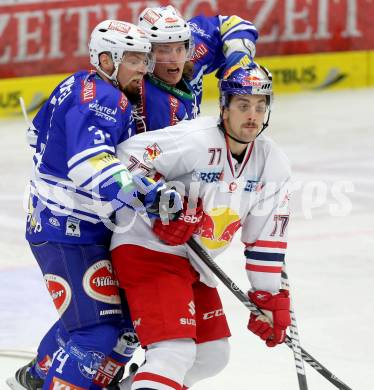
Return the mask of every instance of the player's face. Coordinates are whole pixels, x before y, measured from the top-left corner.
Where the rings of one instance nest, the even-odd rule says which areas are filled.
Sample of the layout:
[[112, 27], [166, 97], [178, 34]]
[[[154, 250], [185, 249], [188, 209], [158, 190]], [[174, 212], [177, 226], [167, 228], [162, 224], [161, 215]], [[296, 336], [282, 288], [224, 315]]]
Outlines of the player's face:
[[244, 142], [249, 142], [253, 141], [261, 130], [264, 120], [267, 107], [266, 102], [266, 97], [262, 95], [234, 95], [231, 99], [229, 107], [224, 109], [223, 118], [226, 131], [231, 134], [236, 138]]
[[156, 62], [154, 72], [153, 72], [156, 77], [171, 85], [175, 85], [182, 79], [183, 70], [187, 57], [187, 51], [184, 42], [176, 42], [172, 43], [152, 44], [152, 50], [154, 54]]
[[134, 94], [138, 94], [140, 89], [142, 79], [147, 72], [149, 59], [147, 54], [143, 53], [133, 52], [126, 52], [119, 67], [117, 78], [121, 90], [122, 90], [126, 93]]

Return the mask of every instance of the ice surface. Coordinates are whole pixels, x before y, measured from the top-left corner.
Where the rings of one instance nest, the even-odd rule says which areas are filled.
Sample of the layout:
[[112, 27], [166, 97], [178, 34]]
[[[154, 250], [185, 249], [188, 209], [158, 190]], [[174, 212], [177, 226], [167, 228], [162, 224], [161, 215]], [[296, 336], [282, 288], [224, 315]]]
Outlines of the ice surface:
[[[287, 264], [302, 345], [314, 357], [355, 390], [372, 390], [374, 386], [374, 339], [373, 335], [374, 311], [374, 296], [372, 284], [374, 280], [374, 113], [374, 89], [357, 91], [321, 92], [276, 97], [270, 127], [267, 131], [289, 156], [294, 172], [295, 191], [292, 201], [294, 210], [290, 226]], [[23, 120], [15, 119], [0, 122], [0, 130], [2, 151], [0, 155], [0, 224], [1, 232], [0, 255], [0, 390], [5, 389], [4, 379], [26, 360], [2, 357], [1, 350], [35, 350], [41, 337], [56, 318], [41, 276], [23, 237], [24, 217], [22, 199], [29, 172], [31, 153], [26, 146]], [[195, 386], [194, 389], [235, 390], [265, 389], [298, 390], [292, 352], [284, 345], [271, 350], [246, 330], [248, 312], [223, 286], [220, 290], [233, 335], [231, 339], [232, 350], [230, 363], [222, 373]], [[219, 263], [243, 290], [247, 287], [241, 243], [236, 239], [230, 249], [220, 257]], [[307, 373], [310, 390], [327, 390], [335, 387], [308, 365]], [[212, 103], [204, 106], [203, 113], [217, 113], [216, 105]], [[142, 361], [142, 352], [138, 351], [135, 360]]]

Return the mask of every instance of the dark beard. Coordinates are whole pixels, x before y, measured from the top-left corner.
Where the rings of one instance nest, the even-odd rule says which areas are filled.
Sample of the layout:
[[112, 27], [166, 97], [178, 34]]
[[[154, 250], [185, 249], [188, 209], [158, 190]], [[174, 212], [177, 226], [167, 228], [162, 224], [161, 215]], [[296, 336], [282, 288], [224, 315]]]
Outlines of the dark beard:
[[124, 88], [124, 90], [122, 91], [126, 96], [130, 102], [130, 103], [134, 105], [135, 104], [139, 101], [140, 97], [141, 88], [140, 87], [135, 90], [131, 90]]

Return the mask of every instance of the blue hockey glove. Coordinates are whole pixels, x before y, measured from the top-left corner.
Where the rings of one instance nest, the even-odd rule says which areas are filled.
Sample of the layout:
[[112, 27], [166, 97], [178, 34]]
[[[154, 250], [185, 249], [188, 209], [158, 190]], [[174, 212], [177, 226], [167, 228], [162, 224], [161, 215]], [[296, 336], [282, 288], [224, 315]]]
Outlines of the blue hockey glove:
[[216, 73], [216, 78], [221, 79], [226, 78], [238, 68], [250, 68], [255, 66], [252, 57], [247, 53], [239, 51], [235, 51], [228, 56], [224, 64], [219, 69]]
[[147, 177], [137, 176], [133, 176], [133, 182], [136, 188], [136, 195], [142, 204], [140, 207], [132, 207], [139, 211], [145, 211], [150, 218], [160, 218], [164, 220], [174, 220], [178, 217], [183, 207], [183, 202], [179, 193], [175, 189], [167, 187], [167, 184], [160, 182], [156, 182]]

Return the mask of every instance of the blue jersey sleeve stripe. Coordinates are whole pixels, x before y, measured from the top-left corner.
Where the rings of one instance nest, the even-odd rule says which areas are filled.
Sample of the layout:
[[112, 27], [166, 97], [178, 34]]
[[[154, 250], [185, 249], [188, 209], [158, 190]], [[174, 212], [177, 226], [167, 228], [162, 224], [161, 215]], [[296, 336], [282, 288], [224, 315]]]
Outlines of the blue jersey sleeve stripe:
[[76, 193], [86, 197], [97, 201], [101, 201], [102, 199], [103, 198], [99, 197], [92, 193], [84, 191], [73, 186], [73, 182], [72, 185], [68, 185], [53, 181], [49, 179], [41, 178], [41, 180], [52, 186], [54, 186], [62, 188], [67, 190], [68, 191]]
[[67, 163], [68, 168], [71, 169], [75, 166], [77, 165], [88, 158], [105, 151], [111, 153], [115, 154], [115, 148], [111, 146], [107, 145], [101, 145], [99, 146], [94, 148], [90, 148], [78, 153], [69, 159]]
[[239, 31], [243, 33], [243, 37], [241, 38], [251, 38], [248, 34], [244, 34], [250, 31], [252, 35], [255, 32], [256, 37], [258, 35], [257, 30], [255, 26], [248, 23], [242, 22], [229, 29], [223, 36], [222, 34], [222, 39], [223, 41], [230, 38], [228, 37], [235, 32]]
[[107, 178], [125, 169], [125, 167], [120, 163], [114, 163], [98, 172], [94, 175], [90, 177], [80, 185], [80, 186], [89, 190], [92, 191], [92, 189], [98, 186], [104, 182]]
[[95, 214], [89, 213], [82, 210], [70, 208], [65, 205], [62, 205], [49, 199], [47, 199], [38, 193], [39, 194], [35, 194], [36, 197], [40, 199], [43, 203], [44, 204], [48, 206], [55, 206], [55, 208], [59, 209], [62, 214], [67, 215], [68, 215], [73, 213], [82, 215], [88, 217], [93, 220], [98, 221], [102, 220]]
[[273, 253], [265, 252], [249, 251], [245, 250], [245, 255], [247, 259], [259, 260], [268, 261], [272, 261], [283, 262], [285, 257], [285, 254], [278, 253], [272, 252]]

